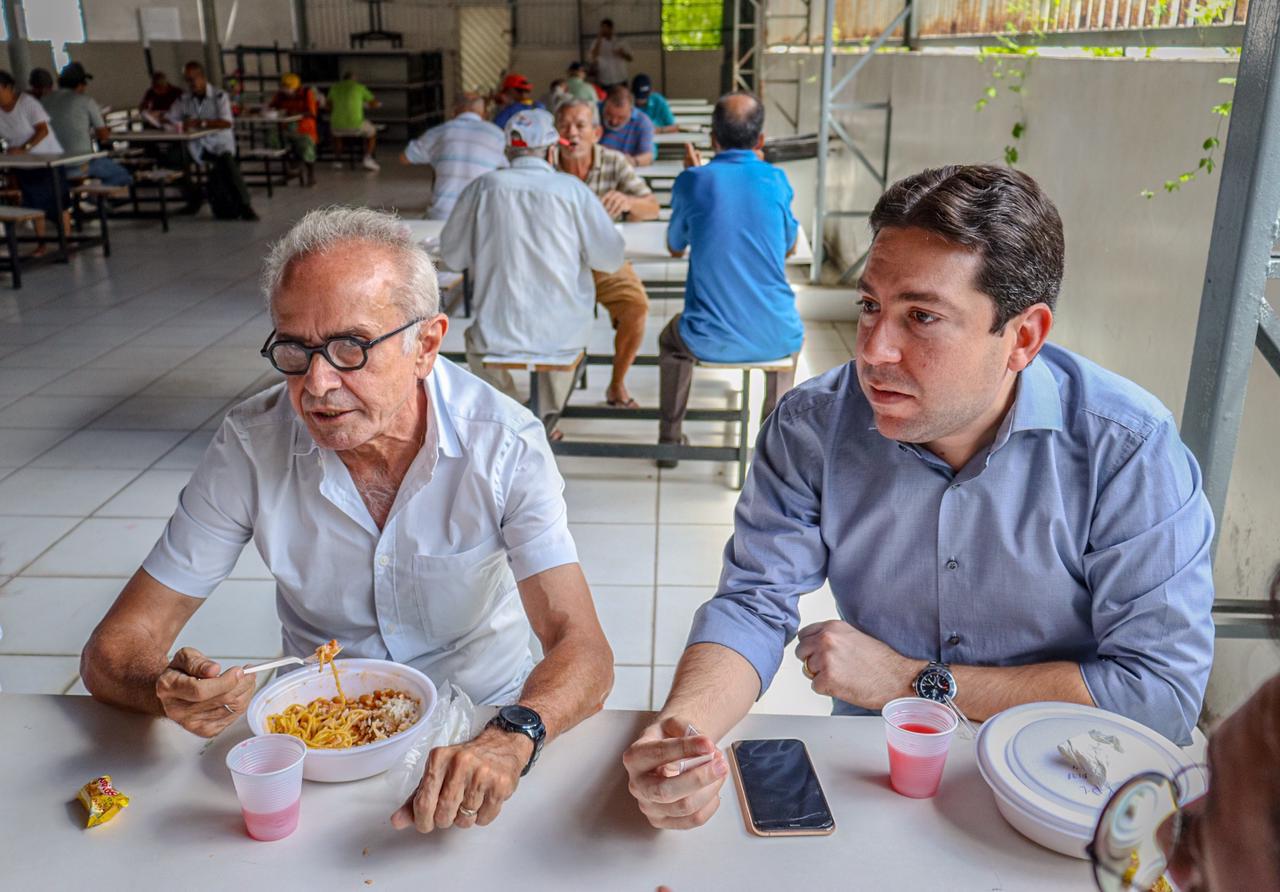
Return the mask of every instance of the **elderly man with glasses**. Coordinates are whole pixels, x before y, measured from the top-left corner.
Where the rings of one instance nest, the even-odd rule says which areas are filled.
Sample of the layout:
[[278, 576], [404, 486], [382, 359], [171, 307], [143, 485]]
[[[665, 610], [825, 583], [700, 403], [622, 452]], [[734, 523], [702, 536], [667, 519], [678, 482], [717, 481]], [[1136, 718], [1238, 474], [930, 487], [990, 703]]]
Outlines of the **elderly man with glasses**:
[[[169, 652], [189, 619], [228, 575], [251, 538], [274, 576], [285, 654], [302, 656], [334, 637], [349, 655], [395, 660], [418, 668], [439, 684], [448, 678], [478, 702], [505, 707], [474, 741], [432, 751], [419, 790], [392, 819], [396, 826], [422, 830], [490, 823], [544, 744], [599, 709], [612, 684], [612, 655], [599, 624], [566, 522], [563, 487], [540, 423], [523, 408], [438, 355], [449, 321], [439, 311], [435, 269], [394, 217], [365, 209], [331, 208], [309, 213], [270, 251], [263, 283], [275, 329], [261, 351], [285, 380], [230, 410], [155, 547], [94, 632], [82, 655], [82, 676], [92, 694], [104, 702], [171, 718], [198, 735], [213, 736], [243, 714], [255, 686], [240, 666], [222, 667], [190, 646]], [[536, 634], [545, 655], [536, 664], [530, 648]]]

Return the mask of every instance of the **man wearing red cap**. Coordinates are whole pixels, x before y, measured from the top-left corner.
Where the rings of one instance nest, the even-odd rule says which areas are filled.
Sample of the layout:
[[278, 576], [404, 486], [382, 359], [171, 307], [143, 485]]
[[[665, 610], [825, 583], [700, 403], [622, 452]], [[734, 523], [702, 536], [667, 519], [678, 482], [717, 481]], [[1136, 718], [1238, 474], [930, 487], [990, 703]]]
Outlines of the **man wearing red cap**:
[[534, 84], [524, 76], [516, 73], [512, 73], [507, 75], [503, 82], [500, 94], [505, 103], [495, 115], [493, 123], [500, 128], [505, 128], [507, 122], [519, 111], [532, 108], [544, 108], [541, 102], [536, 102], [530, 98], [534, 88]]

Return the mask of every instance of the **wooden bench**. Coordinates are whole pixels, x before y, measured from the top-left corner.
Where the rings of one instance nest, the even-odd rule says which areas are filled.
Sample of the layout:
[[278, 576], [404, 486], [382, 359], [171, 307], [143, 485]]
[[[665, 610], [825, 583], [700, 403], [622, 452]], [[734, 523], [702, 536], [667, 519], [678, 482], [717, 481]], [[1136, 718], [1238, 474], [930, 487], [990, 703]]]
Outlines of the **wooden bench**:
[[[737, 442], [731, 446], [705, 446], [664, 443], [632, 443], [560, 440], [551, 444], [554, 454], [615, 458], [642, 458], [660, 460], [685, 460], [731, 462], [737, 464], [736, 489], [742, 489], [749, 461], [750, 445], [749, 436], [751, 396], [751, 372], [762, 372], [767, 379], [796, 368], [797, 357], [790, 356], [767, 361], [734, 363], [696, 362], [697, 367], [725, 371], [739, 371], [741, 375], [741, 395], [737, 407], [722, 409], [688, 409], [685, 421], [737, 422]], [[660, 420], [660, 408], [643, 408], [633, 409], [605, 406], [580, 406], [566, 405], [560, 414], [561, 418], [584, 418], [630, 420]], [[589, 364], [612, 364], [613, 356], [588, 356]], [[657, 365], [658, 356], [642, 356], [637, 358], [635, 365]]]
[[[265, 185], [269, 199], [273, 196], [273, 188], [277, 175], [273, 167], [278, 161], [280, 168], [279, 175], [281, 184], [286, 186], [295, 175], [302, 183], [302, 175], [300, 169], [292, 176], [289, 170], [289, 150], [285, 148], [254, 147], [240, 149], [239, 154], [243, 177], [248, 185]], [[246, 161], [250, 165], [261, 165], [260, 171], [246, 165]]]
[[7, 267], [11, 274], [13, 289], [21, 289], [20, 259], [16, 229], [19, 224], [27, 222], [33, 222], [44, 218], [45, 214], [42, 210], [13, 206], [0, 206], [0, 221], [3, 225], [8, 252]]
[[[530, 393], [528, 407], [535, 417], [542, 421], [543, 416], [539, 391], [540, 375], [558, 372], [571, 373], [577, 376], [575, 384], [581, 381], [586, 367], [586, 350], [579, 351], [547, 355], [486, 355], [482, 357], [482, 365], [485, 369], [528, 372], [530, 377]], [[567, 396], [565, 405], [559, 406], [548, 426], [548, 430], [567, 408]]]

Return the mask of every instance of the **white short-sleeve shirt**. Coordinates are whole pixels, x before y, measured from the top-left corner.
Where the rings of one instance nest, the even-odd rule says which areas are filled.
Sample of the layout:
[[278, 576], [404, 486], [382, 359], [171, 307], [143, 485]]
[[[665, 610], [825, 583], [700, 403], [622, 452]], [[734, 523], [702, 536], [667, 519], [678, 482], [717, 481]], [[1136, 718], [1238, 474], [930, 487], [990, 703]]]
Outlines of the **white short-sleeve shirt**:
[[177, 509], [143, 567], [157, 581], [187, 595], [206, 598], [231, 571], [244, 545], [252, 538], [274, 577], [285, 654], [303, 656], [336, 637], [350, 656], [390, 659], [417, 667], [438, 685], [448, 679], [480, 703], [513, 703], [532, 667], [531, 630], [515, 582], [578, 559], [567, 525], [562, 483], [541, 424], [523, 407], [442, 357], [423, 383], [431, 406], [426, 443], [406, 474], [384, 527], [379, 531], [337, 453], [318, 447], [293, 409], [283, 383], [253, 397], [231, 410], [179, 499]]
[[[37, 124], [50, 122], [49, 116], [39, 101], [27, 93], [20, 93], [12, 111], [6, 112], [0, 109], [0, 135], [6, 142], [11, 150], [26, 143], [33, 136]], [[61, 154], [63, 150], [51, 126], [48, 132], [40, 142], [31, 148], [31, 154]]]

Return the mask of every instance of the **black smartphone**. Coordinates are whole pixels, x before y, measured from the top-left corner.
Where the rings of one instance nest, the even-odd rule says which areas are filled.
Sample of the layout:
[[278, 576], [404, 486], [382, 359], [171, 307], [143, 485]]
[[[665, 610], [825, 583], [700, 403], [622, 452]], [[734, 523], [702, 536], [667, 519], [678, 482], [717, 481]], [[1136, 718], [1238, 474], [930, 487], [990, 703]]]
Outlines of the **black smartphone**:
[[738, 740], [731, 747], [733, 767], [743, 812], [749, 832], [762, 836], [795, 835], [829, 835], [835, 830], [834, 819], [804, 743], [797, 739]]

